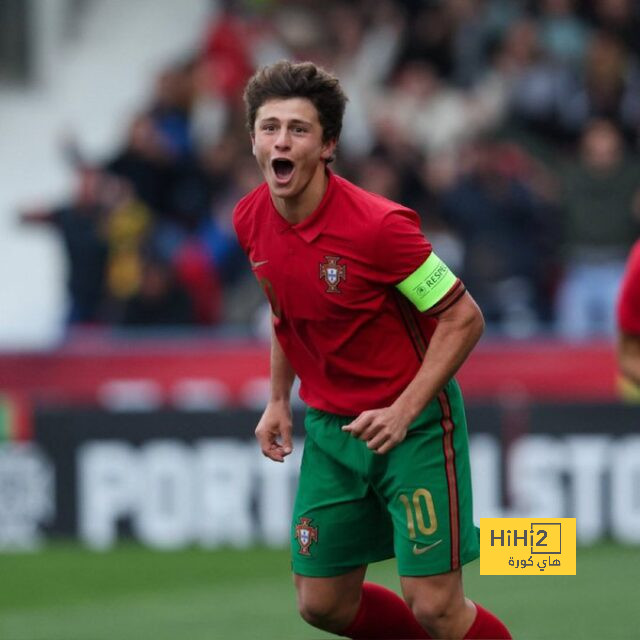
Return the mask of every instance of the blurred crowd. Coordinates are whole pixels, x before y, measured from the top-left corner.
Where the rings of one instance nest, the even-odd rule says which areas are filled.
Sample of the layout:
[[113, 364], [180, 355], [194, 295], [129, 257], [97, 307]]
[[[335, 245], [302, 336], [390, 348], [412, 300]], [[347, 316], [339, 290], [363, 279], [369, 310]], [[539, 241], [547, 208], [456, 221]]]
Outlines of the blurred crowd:
[[166, 325], [212, 326], [230, 323], [253, 327], [262, 313], [264, 302], [232, 233], [231, 212], [238, 199], [260, 182], [245, 126], [241, 90], [256, 67], [283, 58], [314, 61], [338, 74], [350, 99], [334, 170], [364, 187], [414, 208], [422, 217], [424, 230], [439, 255], [459, 274], [483, 310], [490, 332], [519, 338], [550, 332], [575, 340], [612, 334], [614, 301], [628, 250], [640, 231], [640, 8], [635, 0], [324, 0], [249, 0], [222, 3], [190, 58], [179, 61], [158, 73], [153, 94], [131, 121], [122, 149], [98, 165], [86, 162], [77, 146], [67, 145], [66, 156], [77, 170], [77, 187], [70, 201], [48, 210], [23, 212], [24, 221], [53, 223], [64, 239], [69, 265], [70, 323], [137, 326]]

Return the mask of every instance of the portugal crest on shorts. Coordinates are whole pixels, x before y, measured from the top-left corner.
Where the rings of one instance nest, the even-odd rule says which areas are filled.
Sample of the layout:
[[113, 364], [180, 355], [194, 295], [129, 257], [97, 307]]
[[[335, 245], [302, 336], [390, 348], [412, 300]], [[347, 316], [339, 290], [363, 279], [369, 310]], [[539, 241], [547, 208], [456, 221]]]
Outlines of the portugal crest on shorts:
[[301, 517], [295, 528], [295, 537], [298, 541], [299, 545], [299, 552], [301, 555], [310, 556], [309, 546], [314, 542], [317, 542], [318, 536], [318, 531], [316, 527], [311, 526], [311, 519], [309, 518]]
[[346, 265], [339, 265], [338, 261], [342, 258], [333, 256], [325, 256], [327, 262], [319, 264], [320, 270], [319, 277], [325, 281], [327, 285], [326, 293], [341, 293], [338, 287], [339, 283], [343, 280], [346, 280]]

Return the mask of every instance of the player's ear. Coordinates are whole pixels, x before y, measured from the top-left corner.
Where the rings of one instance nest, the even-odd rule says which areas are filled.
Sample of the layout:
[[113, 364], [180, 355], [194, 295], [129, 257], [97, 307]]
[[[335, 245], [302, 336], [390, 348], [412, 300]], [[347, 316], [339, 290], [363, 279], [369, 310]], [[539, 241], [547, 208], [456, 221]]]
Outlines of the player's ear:
[[252, 132], [250, 135], [251, 143], [252, 154], [255, 156], [256, 155], [255, 142], [255, 136]]
[[323, 150], [321, 154], [321, 158], [326, 161], [333, 159], [334, 154], [337, 144], [337, 140], [333, 139], [328, 141], [323, 144]]

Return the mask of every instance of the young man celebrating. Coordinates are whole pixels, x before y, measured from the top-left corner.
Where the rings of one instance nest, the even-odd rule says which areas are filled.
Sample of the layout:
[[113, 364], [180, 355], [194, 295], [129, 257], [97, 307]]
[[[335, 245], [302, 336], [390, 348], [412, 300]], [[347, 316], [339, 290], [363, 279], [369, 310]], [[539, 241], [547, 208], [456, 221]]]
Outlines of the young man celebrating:
[[[351, 638], [511, 638], [505, 626], [493, 615], [463, 596], [461, 566], [478, 557], [478, 536], [473, 523], [467, 434], [462, 397], [453, 376], [478, 340], [485, 326], [479, 308], [421, 233], [417, 213], [362, 189], [328, 171], [339, 138], [346, 99], [337, 79], [309, 62], [296, 64], [283, 61], [257, 71], [245, 89], [245, 102], [253, 152], [266, 181], [239, 202], [233, 215], [237, 235], [270, 302], [273, 318], [271, 349], [271, 397], [255, 431], [264, 455], [281, 463], [292, 449], [291, 387], [296, 373], [301, 380], [300, 395], [309, 408], [305, 419], [306, 437], [292, 527], [293, 569], [300, 613], [311, 625]], [[381, 586], [363, 582], [367, 564], [396, 556], [404, 599]]]

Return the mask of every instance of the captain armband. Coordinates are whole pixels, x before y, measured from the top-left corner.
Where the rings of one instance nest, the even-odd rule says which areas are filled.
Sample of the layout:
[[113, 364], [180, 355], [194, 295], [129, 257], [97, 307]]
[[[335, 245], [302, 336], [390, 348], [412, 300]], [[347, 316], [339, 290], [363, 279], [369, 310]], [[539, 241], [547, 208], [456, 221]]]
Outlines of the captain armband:
[[438, 304], [456, 283], [457, 278], [443, 261], [432, 252], [425, 262], [413, 273], [396, 285], [397, 289], [416, 306], [419, 311], [423, 312]]

